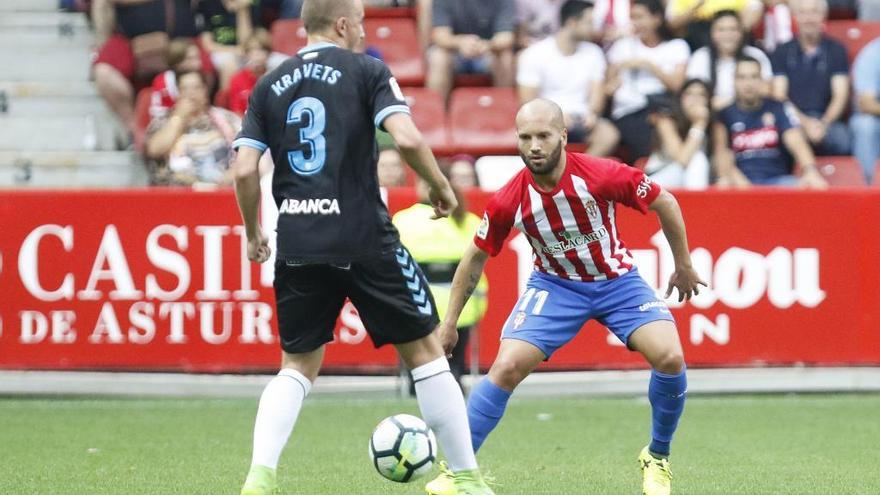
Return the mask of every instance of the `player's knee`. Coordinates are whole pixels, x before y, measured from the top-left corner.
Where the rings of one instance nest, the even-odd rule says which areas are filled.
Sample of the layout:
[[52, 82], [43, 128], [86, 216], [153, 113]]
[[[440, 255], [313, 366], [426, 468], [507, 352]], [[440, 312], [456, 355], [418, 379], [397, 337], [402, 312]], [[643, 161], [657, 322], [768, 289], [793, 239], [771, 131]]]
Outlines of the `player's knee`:
[[489, 375], [493, 383], [506, 390], [511, 391], [527, 376], [529, 372], [528, 367], [518, 362], [514, 359], [501, 357], [492, 364]]
[[685, 365], [684, 357], [682, 351], [679, 349], [671, 349], [659, 355], [659, 357], [652, 364], [654, 369], [662, 373], [669, 374], [678, 374], [684, 369]]

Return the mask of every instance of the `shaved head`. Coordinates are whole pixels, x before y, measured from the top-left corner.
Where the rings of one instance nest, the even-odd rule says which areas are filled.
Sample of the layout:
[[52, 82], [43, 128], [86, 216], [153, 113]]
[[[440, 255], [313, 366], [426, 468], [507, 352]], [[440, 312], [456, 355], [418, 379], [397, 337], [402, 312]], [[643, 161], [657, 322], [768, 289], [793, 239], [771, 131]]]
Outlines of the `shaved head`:
[[343, 17], [348, 18], [355, 17], [360, 0], [305, 0], [302, 7], [301, 16], [305, 28], [308, 33], [319, 33], [327, 30], [335, 25], [338, 19]]
[[551, 126], [560, 132], [565, 129], [563, 113], [560, 107], [555, 103], [547, 99], [539, 98], [530, 101], [523, 105], [518, 112], [516, 118], [516, 124], [518, 128], [527, 123], [533, 124], [537, 123]]
[[534, 176], [552, 176], [558, 172], [558, 167], [562, 158], [562, 152], [567, 142], [567, 133], [561, 108], [555, 103], [549, 100], [540, 98], [530, 101], [522, 106], [516, 116], [516, 123], [519, 152], [525, 164]]

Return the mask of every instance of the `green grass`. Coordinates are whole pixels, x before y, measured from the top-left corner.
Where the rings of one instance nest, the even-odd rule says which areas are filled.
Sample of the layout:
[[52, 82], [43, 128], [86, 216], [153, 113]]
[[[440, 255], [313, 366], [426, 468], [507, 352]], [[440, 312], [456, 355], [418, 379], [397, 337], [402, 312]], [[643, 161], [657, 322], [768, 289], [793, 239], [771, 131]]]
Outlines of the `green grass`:
[[[249, 400], [66, 400], [0, 399], [0, 494], [237, 494], [249, 462], [252, 424], [257, 402]], [[690, 397], [673, 449], [674, 494], [726, 494], [880, 494], [880, 468], [877, 464], [880, 440], [880, 395], [809, 395], [801, 396]], [[513, 401], [504, 420], [480, 453], [480, 461], [501, 482], [497, 494], [639, 494], [639, 475], [635, 460], [649, 433], [649, 407], [644, 399], [525, 399]], [[403, 486], [382, 480], [367, 460], [367, 438], [379, 419], [396, 412], [418, 412], [414, 401], [378, 400], [344, 400], [318, 397], [308, 401], [278, 471], [285, 495], [367, 495], [424, 493], [420, 482]]]

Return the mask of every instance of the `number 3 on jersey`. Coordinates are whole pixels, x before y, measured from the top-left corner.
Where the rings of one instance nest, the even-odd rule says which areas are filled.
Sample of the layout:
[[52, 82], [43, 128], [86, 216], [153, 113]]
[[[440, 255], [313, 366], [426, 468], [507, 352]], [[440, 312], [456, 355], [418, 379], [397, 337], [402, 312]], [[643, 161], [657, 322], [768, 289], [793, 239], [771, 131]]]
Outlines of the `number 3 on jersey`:
[[[323, 168], [326, 158], [326, 142], [323, 134], [326, 123], [326, 116], [324, 104], [319, 100], [313, 97], [303, 97], [294, 101], [288, 109], [286, 124], [299, 127], [299, 142], [304, 146], [299, 149], [287, 153], [290, 165], [294, 172], [300, 175], [310, 175], [318, 173]], [[309, 148], [309, 153], [304, 152], [304, 147]]]

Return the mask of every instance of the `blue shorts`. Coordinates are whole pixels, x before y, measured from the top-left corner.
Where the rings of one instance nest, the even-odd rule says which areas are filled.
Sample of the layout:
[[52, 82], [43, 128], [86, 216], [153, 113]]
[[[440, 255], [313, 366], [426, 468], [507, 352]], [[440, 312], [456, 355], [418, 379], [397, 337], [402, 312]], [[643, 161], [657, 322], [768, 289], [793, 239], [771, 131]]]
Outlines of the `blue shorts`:
[[609, 329], [622, 342], [628, 346], [629, 337], [635, 330], [648, 323], [659, 320], [675, 321], [665, 302], [657, 298], [656, 294], [633, 268], [630, 272], [617, 278], [605, 281], [587, 282], [573, 281], [536, 271], [532, 273], [526, 287], [507, 319], [502, 332], [502, 339], [516, 339], [528, 342], [536, 346], [549, 358], [554, 352], [573, 338], [588, 320], [594, 319]]
[[491, 59], [489, 55], [473, 58], [466, 58], [460, 55], [456, 55], [454, 63], [454, 73], [459, 74], [482, 74], [487, 75], [491, 74]]

